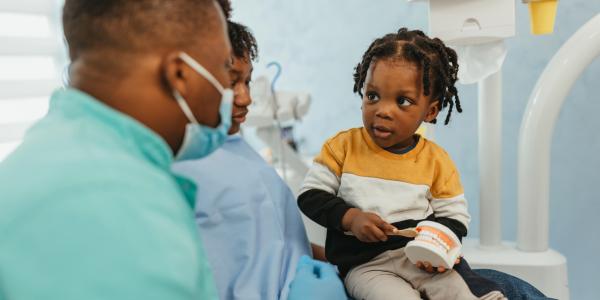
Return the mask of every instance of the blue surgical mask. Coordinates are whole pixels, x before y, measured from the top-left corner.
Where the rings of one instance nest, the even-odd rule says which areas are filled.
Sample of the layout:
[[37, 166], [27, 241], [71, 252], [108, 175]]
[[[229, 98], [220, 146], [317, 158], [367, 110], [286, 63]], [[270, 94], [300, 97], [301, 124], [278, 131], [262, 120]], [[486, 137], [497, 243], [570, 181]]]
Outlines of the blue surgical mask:
[[180, 58], [193, 69], [209, 81], [221, 94], [221, 100], [219, 112], [220, 114], [220, 123], [218, 127], [214, 128], [199, 124], [186, 101], [177, 90], [173, 89], [173, 95], [182, 110], [190, 122], [187, 124], [183, 143], [179, 150], [175, 156], [175, 161], [180, 161], [198, 159], [208, 156], [222, 145], [225, 141], [228, 135], [228, 131], [231, 125], [231, 118], [234, 92], [230, 89], [226, 89], [217, 81], [215, 77], [195, 60], [185, 53], [181, 53]]

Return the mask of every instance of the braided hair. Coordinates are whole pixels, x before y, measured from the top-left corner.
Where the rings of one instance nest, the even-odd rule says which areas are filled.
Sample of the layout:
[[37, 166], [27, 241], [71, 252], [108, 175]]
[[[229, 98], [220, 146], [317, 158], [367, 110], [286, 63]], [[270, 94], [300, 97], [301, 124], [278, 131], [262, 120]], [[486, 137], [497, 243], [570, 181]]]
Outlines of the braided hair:
[[[456, 52], [447, 46], [438, 38], [430, 38], [419, 30], [410, 30], [402, 28], [396, 33], [389, 34], [375, 40], [364, 54], [361, 62], [355, 67], [354, 80], [354, 92], [363, 97], [363, 89], [368, 71], [372, 62], [377, 59], [401, 59], [416, 63], [421, 69], [424, 94], [439, 102], [439, 110], [450, 106], [445, 120], [445, 125], [449, 123], [453, 108], [456, 106], [456, 110], [461, 113], [462, 109], [455, 84], [457, 80], [458, 65]], [[436, 123], [435, 119], [430, 123]]]
[[256, 40], [249, 28], [237, 22], [231, 21], [232, 8], [230, 0], [217, 0], [217, 2], [222, 9], [227, 21], [228, 30], [228, 34], [232, 47], [233, 55], [238, 58], [243, 59], [247, 58], [253, 62], [258, 56], [258, 48]]
[[243, 59], [248, 59], [253, 62], [258, 56], [258, 48], [256, 40], [249, 28], [241, 24], [231, 21], [227, 21], [228, 25], [228, 33], [229, 37], [232, 47], [233, 55], [238, 58]]

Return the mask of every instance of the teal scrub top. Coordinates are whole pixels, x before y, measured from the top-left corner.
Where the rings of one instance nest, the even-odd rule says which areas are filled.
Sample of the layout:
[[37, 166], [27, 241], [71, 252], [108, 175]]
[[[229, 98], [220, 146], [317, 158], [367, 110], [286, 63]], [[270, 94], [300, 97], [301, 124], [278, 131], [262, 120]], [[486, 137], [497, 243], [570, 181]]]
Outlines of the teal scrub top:
[[162, 138], [134, 119], [112, 109], [83, 92], [73, 89], [64, 89], [54, 93], [51, 99], [49, 113], [28, 131], [21, 146], [0, 165], [0, 299], [87, 299], [217, 299], [216, 287], [194, 221], [193, 205], [196, 192], [195, 183], [171, 173], [172, 152]]

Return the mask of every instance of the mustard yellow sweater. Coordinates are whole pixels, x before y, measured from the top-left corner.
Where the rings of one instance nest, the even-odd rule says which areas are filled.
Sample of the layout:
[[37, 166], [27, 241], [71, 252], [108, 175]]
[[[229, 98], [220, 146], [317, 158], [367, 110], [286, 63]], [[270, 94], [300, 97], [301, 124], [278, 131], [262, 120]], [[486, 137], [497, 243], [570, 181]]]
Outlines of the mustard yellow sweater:
[[383, 219], [399, 228], [413, 227], [422, 220], [433, 220], [448, 226], [460, 237], [465, 236], [470, 219], [463, 190], [457, 170], [449, 156], [441, 147], [422, 137], [417, 138], [418, 142], [411, 150], [403, 154], [396, 154], [386, 151], [375, 144], [364, 128], [355, 128], [340, 133], [326, 141], [307, 176], [300, 193], [299, 206], [305, 215], [328, 229], [326, 244], [326, 253], [329, 260], [338, 266], [343, 275], [353, 266], [366, 262], [385, 251], [403, 247], [410, 240], [402, 237], [392, 237], [387, 242], [365, 243], [358, 241], [355, 237], [344, 234], [341, 225], [341, 220], [346, 211], [353, 207], [377, 214]]

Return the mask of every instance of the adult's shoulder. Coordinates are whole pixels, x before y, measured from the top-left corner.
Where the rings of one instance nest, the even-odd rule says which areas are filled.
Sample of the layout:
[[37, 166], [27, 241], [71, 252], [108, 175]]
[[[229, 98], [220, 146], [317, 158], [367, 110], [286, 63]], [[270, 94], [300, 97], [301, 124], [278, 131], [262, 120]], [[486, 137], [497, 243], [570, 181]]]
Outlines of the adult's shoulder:
[[[5, 198], [0, 201], [0, 235], [4, 236], [0, 243], [6, 251], [0, 258], [5, 275], [14, 282], [6, 291], [8, 295], [31, 295], [24, 298], [99, 299], [100, 294], [93, 294], [98, 285], [105, 287], [109, 298], [143, 298], [147, 295], [172, 299], [176, 295], [196, 292], [197, 276], [211, 276], [200, 274], [199, 242], [195, 230], [192, 210], [175, 188], [164, 181], [154, 179], [155, 175], [119, 172], [130, 170], [110, 161], [104, 161], [102, 165], [98, 165], [94, 174], [84, 175], [77, 171], [92, 171], [83, 164], [74, 163], [55, 175], [56, 179], [50, 179], [49, 173], [45, 172], [28, 184], [40, 184], [44, 186], [28, 186], [25, 182], [18, 191], [13, 189], [10, 199]], [[28, 285], [37, 287], [29, 290], [22, 288]], [[65, 291], [69, 291], [70, 295], [66, 297]]]
[[74, 212], [78, 210], [87, 210], [87, 206], [96, 206], [105, 210], [123, 211], [132, 209], [139, 204], [165, 199], [181, 197], [174, 180], [168, 172], [134, 154], [117, 149], [107, 149], [102, 146], [94, 147], [84, 144], [72, 144], [67, 147], [52, 145], [45, 148], [37, 148], [38, 144], [25, 144], [0, 165], [0, 206], [5, 209], [4, 213], [14, 216], [28, 213], [31, 209], [50, 208], [60, 211], [64, 208]]

